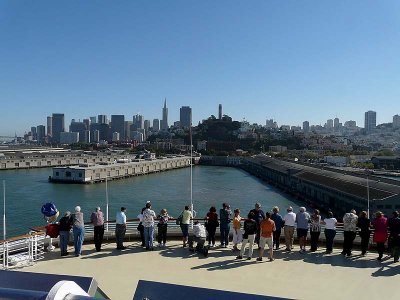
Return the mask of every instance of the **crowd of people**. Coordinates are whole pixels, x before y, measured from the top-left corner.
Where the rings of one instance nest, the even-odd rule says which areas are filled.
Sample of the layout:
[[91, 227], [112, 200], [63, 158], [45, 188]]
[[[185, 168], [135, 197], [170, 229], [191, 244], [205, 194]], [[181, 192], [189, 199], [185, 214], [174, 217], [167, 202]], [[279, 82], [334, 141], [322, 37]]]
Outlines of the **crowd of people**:
[[[312, 214], [308, 213], [305, 207], [300, 207], [297, 213], [293, 212], [293, 207], [288, 207], [284, 216], [280, 214], [279, 207], [275, 206], [271, 212], [263, 212], [260, 202], [255, 204], [255, 208], [249, 211], [246, 218], [242, 218], [238, 207], [232, 212], [229, 203], [223, 203], [221, 208], [218, 212], [215, 206], [211, 206], [204, 219], [204, 225], [197, 220], [193, 225], [192, 233], [190, 234], [189, 227], [194, 218], [192, 211], [189, 206], [185, 206], [180, 215], [175, 219], [169, 215], [167, 209], [163, 208], [158, 215], [152, 208], [152, 204], [148, 201], [138, 216], [139, 222], [137, 229], [140, 233], [142, 247], [149, 251], [154, 250], [154, 240], [155, 226], [157, 226], [157, 237], [158, 247], [165, 248], [167, 241], [168, 223], [173, 219], [180, 227], [182, 234], [182, 245], [190, 250], [199, 252], [207, 256], [209, 249], [216, 247], [215, 235], [218, 227], [220, 232], [220, 248], [227, 248], [230, 243], [231, 223], [232, 225], [232, 250], [238, 252], [237, 259], [242, 259], [246, 256], [247, 260], [252, 260], [254, 245], [258, 250], [258, 262], [263, 260], [265, 246], [268, 245], [268, 257], [269, 261], [274, 261], [274, 250], [280, 249], [280, 240], [283, 229], [285, 244], [284, 251], [293, 252], [294, 234], [296, 230], [301, 254], [307, 252], [307, 239], [310, 235], [310, 253], [318, 250], [320, 236], [324, 225], [325, 242], [326, 254], [332, 253], [334, 241], [336, 234], [336, 226], [343, 225], [343, 246], [341, 254], [345, 256], [352, 256], [353, 244], [358, 232], [361, 240], [360, 247], [362, 256], [366, 255], [370, 242], [371, 233], [373, 228], [373, 242], [377, 244], [378, 260], [382, 260], [387, 241], [388, 249], [395, 262], [399, 262], [400, 244], [400, 219], [398, 211], [394, 211], [390, 218], [384, 216], [382, 212], [377, 211], [371, 221], [367, 212], [363, 211], [358, 215], [352, 210], [343, 216], [343, 222], [339, 222], [330, 211], [324, 219], [317, 208]], [[82, 209], [78, 205], [72, 215], [68, 210], [59, 222], [59, 235], [61, 256], [68, 256], [67, 247], [71, 230], [73, 231], [75, 256], [80, 256], [85, 233]], [[98, 206], [91, 215], [90, 220], [94, 228], [94, 242], [96, 251], [101, 251], [104, 233], [104, 214]], [[126, 208], [122, 207], [116, 215], [115, 237], [117, 250], [122, 250], [126, 248], [123, 244], [127, 226]], [[245, 256], [246, 246], [249, 250]]]

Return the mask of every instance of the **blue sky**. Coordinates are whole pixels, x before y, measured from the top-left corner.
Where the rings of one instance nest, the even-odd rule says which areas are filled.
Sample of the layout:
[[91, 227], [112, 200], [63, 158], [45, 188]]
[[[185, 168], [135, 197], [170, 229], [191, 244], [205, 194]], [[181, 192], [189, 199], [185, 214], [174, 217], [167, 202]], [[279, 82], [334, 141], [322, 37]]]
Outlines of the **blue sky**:
[[160, 118], [163, 99], [167, 97], [170, 121], [179, 119], [179, 108], [184, 105], [192, 106], [194, 123], [218, 112], [218, 104], [222, 102], [224, 112], [239, 121], [244, 117], [249, 121], [265, 124], [265, 118], [274, 118], [280, 124], [301, 125], [304, 120], [309, 120], [311, 124], [324, 124], [328, 118], [339, 117], [341, 121], [356, 120], [359, 126], [363, 126], [364, 111], [377, 110], [377, 123], [390, 122], [394, 114], [400, 113], [400, 1], [353, 0], [349, 1], [279, 1], [204, 1], [3, 1], [0, 5], [0, 135], [21, 134], [32, 126], [46, 123], [46, 116], [54, 112], [65, 112], [67, 124], [71, 118], [81, 119], [100, 114], [125, 114], [127, 119], [139, 112], [147, 119]]

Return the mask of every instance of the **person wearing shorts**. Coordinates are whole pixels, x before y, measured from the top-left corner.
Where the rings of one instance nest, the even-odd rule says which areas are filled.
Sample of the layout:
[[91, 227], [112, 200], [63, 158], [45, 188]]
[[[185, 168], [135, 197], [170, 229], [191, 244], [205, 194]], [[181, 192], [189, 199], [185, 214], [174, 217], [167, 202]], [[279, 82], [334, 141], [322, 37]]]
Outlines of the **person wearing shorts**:
[[259, 256], [256, 261], [262, 261], [265, 246], [267, 243], [269, 250], [269, 260], [272, 261], [274, 260], [273, 255], [273, 233], [276, 229], [275, 222], [270, 218], [271, 216], [269, 212], [265, 212], [265, 218], [260, 224], [260, 240], [259, 245], [260, 247], [259, 252]]

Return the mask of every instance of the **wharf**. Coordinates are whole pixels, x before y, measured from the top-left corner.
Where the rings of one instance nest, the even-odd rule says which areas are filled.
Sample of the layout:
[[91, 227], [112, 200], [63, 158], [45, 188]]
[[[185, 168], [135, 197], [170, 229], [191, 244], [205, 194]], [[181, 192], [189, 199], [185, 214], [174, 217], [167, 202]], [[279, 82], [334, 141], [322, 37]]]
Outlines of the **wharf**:
[[191, 158], [187, 156], [178, 156], [176, 157], [157, 159], [149, 159], [121, 160], [113, 163], [93, 164], [82, 164], [78, 166], [58, 167], [53, 168], [53, 175], [49, 177], [49, 181], [53, 182], [72, 183], [96, 183], [108, 180], [112, 180], [158, 172], [187, 167], [191, 166]]

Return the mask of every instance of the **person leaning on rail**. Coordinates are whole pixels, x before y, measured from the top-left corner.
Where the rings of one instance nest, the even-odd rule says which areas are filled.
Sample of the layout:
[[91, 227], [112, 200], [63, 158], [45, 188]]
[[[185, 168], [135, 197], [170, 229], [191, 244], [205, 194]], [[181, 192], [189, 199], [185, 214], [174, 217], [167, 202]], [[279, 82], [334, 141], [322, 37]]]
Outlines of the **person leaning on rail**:
[[353, 208], [350, 212], [345, 214], [343, 218], [343, 228], [344, 232], [343, 251], [340, 253], [343, 255], [347, 255], [348, 257], [352, 255], [352, 252], [353, 242], [356, 236], [358, 217], [355, 210]]
[[100, 208], [101, 207], [97, 207], [95, 211], [96, 212], [92, 212], [91, 217], [91, 223], [93, 224], [94, 228], [94, 239], [95, 247], [97, 252], [101, 251], [101, 246], [103, 241], [104, 231], [104, 217], [103, 213]]

